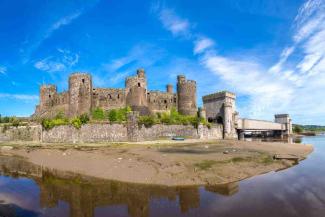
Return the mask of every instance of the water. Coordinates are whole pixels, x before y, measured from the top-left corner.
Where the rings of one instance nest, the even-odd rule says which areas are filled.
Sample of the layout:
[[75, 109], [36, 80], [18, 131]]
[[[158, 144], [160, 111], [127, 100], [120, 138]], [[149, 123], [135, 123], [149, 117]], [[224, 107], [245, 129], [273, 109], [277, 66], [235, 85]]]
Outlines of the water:
[[[304, 137], [302, 143], [314, 144], [315, 150], [307, 159], [296, 166], [279, 172], [273, 172], [248, 179], [240, 182], [222, 186], [174, 188], [129, 184], [96, 180], [81, 181], [77, 176], [72, 179], [62, 179], [50, 174], [40, 175], [40, 168], [19, 160], [6, 157], [0, 159], [0, 167], [5, 175], [0, 176], [0, 217], [21, 216], [25, 217], [44, 216], [72, 217], [127, 216], [207, 216], [272, 217], [276, 216], [283, 217], [325, 217], [325, 136]], [[19, 173], [25, 173], [25, 177], [34, 177], [32, 178], [23, 178]]]

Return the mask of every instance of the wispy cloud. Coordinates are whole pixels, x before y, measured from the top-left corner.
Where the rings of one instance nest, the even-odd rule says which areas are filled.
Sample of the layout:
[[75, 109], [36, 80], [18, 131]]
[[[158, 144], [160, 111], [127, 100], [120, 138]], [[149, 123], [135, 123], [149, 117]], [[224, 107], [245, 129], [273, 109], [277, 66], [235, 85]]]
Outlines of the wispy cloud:
[[23, 45], [29, 44], [30, 45], [26, 48], [21, 48], [20, 51], [22, 53], [23, 57], [23, 63], [27, 63], [30, 59], [31, 54], [39, 48], [45, 40], [51, 37], [55, 32], [63, 27], [68, 25], [70, 24], [75, 20], [82, 15], [83, 11], [84, 10], [78, 10], [70, 14], [63, 16], [59, 18], [55, 21], [49, 24], [47, 28], [46, 28], [38, 34], [37, 39], [31, 40], [33, 41], [27, 40], [25, 41]]
[[[210, 71], [227, 83], [229, 87], [241, 95], [248, 96], [247, 105], [239, 108], [240, 112], [245, 116], [260, 118], [271, 119], [274, 113], [282, 112], [290, 112], [298, 122], [309, 123], [312, 119], [325, 123], [325, 102], [321, 100], [324, 91], [325, 75], [325, 22], [324, 18], [325, 10], [325, 5], [324, 1], [308, 0], [301, 7], [293, 24], [294, 32], [292, 36], [292, 44], [285, 47], [279, 56], [279, 61], [272, 66], [266, 67], [270, 64], [260, 60], [253, 55], [245, 54], [232, 57], [218, 54], [216, 50], [212, 39], [201, 39], [190, 37], [194, 44], [193, 53], [198, 55], [200, 63]], [[192, 29], [190, 35], [201, 35]], [[301, 58], [290, 58], [294, 54]], [[187, 20], [182, 18], [177, 18], [181, 20]], [[167, 25], [162, 21], [164, 27]], [[172, 29], [167, 29], [173, 33]], [[192, 25], [188, 22], [188, 26]]]
[[65, 71], [69, 69], [77, 64], [79, 60], [79, 55], [71, 52], [72, 51], [62, 49], [58, 49], [59, 55], [56, 57], [48, 57], [36, 62], [34, 65], [34, 67], [42, 71], [51, 72], [60, 72]]
[[0, 93], [0, 98], [4, 98], [13, 99], [27, 101], [36, 101], [38, 100], [38, 96], [37, 95], [33, 95], [19, 94], [14, 94], [4, 93]]
[[194, 42], [194, 54], [199, 54], [214, 46], [215, 44], [213, 40], [205, 37], [201, 37], [203, 38], [200, 38]]
[[164, 6], [159, 1], [154, 3], [151, 9], [153, 13], [158, 14], [158, 19], [162, 22], [163, 26], [175, 36], [187, 36], [190, 32], [191, 25], [190, 25], [189, 21], [180, 17], [171, 9]]
[[5, 75], [7, 71], [7, 68], [4, 66], [0, 66], [0, 74], [1, 74]]

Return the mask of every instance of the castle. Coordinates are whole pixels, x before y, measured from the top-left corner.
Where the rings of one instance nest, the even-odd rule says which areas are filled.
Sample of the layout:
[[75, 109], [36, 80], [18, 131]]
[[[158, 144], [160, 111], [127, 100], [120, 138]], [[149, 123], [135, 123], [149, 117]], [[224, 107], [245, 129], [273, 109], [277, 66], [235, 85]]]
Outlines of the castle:
[[142, 115], [146, 115], [159, 112], [164, 112], [168, 111], [174, 106], [180, 113], [186, 115], [197, 115], [196, 82], [192, 80], [187, 80], [184, 75], [177, 76], [177, 92], [175, 93], [171, 84], [166, 84], [166, 92], [158, 91], [149, 91], [147, 88], [147, 81], [144, 69], [138, 69], [136, 76], [127, 77], [125, 81], [125, 88], [97, 88], [93, 87], [92, 78], [90, 74], [84, 73], [74, 73], [69, 76], [69, 90], [58, 94], [56, 85], [42, 85], [40, 88], [40, 103], [36, 106], [36, 110], [33, 117], [53, 117], [61, 111], [68, 117], [74, 117], [83, 114], [89, 114], [94, 108], [101, 108], [104, 110], [110, 110], [130, 106], [133, 111], [138, 111]]

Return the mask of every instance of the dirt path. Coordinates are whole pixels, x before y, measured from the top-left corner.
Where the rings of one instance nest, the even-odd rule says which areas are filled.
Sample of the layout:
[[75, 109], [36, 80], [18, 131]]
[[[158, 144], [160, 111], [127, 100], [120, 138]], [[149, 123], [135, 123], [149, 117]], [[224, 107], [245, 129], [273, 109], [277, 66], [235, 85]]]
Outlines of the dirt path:
[[13, 149], [8, 148], [8, 144], [0, 144], [1, 153], [6, 154], [12, 154], [25, 157], [32, 163], [53, 169], [78, 173], [94, 177], [135, 183], [156, 184], [175, 186], [176, 185], [215, 184], [227, 183], [236, 181], [260, 174], [281, 169], [292, 166], [293, 161], [287, 160], [273, 160], [273, 156], [277, 154], [293, 156], [297, 156], [300, 160], [305, 159], [313, 149], [311, 145], [276, 143], [215, 140], [203, 141], [192, 140], [178, 143], [166, 141], [140, 143], [102, 144], [84, 144], [83, 146], [59, 145], [50, 145], [46, 144], [41, 146], [28, 146], [25, 144], [10, 144]]

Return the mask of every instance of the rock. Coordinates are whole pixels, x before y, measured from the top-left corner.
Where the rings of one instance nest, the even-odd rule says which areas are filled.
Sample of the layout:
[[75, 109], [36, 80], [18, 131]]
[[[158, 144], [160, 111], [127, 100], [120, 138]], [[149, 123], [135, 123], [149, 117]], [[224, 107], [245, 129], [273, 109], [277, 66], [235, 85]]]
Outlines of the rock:
[[229, 151], [224, 151], [223, 154], [229, 154]]
[[6, 151], [11, 150], [14, 148], [11, 146], [3, 146], [2, 145], [1, 150]]
[[203, 147], [207, 148], [206, 149], [210, 147], [207, 145]]

